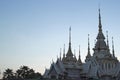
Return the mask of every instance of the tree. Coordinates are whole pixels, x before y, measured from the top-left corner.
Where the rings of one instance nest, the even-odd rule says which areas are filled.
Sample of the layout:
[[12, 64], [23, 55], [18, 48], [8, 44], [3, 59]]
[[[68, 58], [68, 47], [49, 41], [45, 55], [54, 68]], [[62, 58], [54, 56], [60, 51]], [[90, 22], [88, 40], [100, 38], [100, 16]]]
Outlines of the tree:
[[36, 74], [35, 72], [32, 68], [31, 70], [28, 66], [21, 66], [20, 68], [16, 70], [16, 73], [13, 73], [12, 69], [9, 69], [9, 68], [5, 70], [4, 74], [3, 75], [3, 80], [18, 80], [31, 79], [36, 79], [41, 78], [42, 80], [42, 75], [39, 73], [37, 72]]
[[8, 70], [7, 68], [3, 74], [3, 80], [13, 80], [14, 79], [14, 75], [13, 70], [8, 68]]
[[19, 78], [25, 79], [28, 78], [29, 72], [30, 72], [30, 68], [27, 66], [21, 66], [20, 69], [19, 68], [16, 72], [16, 77]]

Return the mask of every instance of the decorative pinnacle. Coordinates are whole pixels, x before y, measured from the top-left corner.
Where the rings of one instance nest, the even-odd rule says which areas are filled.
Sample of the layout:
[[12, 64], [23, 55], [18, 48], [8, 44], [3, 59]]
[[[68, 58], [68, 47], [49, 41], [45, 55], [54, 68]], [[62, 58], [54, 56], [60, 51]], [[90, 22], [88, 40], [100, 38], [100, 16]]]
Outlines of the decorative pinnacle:
[[80, 56], [80, 44], [79, 46], [79, 58]]
[[107, 41], [107, 46], [109, 50], [109, 46], [108, 35], [108, 31], [106, 31]]
[[61, 59], [61, 47], [60, 49], [60, 61]]
[[79, 60], [81, 56], [80, 55], [80, 44], [79, 47]]
[[90, 54], [90, 48], [89, 37], [89, 33], [88, 36], [88, 56], [92, 56]]
[[64, 58], [65, 56], [65, 45], [64, 43], [63, 55]]
[[70, 25], [69, 32], [69, 46], [71, 46], [71, 27]]
[[90, 46], [89, 39], [89, 33], [88, 35], [88, 52], [90, 50]]
[[112, 49], [113, 57], [115, 57], [114, 47], [114, 43], [113, 38], [112, 36]]
[[100, 9], [99, 7], [99, 31], [102, 31], [102, 27], [101, 20]]

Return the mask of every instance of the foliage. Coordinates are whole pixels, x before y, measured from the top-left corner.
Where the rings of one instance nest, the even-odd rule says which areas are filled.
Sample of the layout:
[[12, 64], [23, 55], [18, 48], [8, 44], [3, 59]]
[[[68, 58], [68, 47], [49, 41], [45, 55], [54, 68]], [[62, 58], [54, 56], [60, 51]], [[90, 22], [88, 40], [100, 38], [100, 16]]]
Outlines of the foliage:
[[15, 73], [11, 70], [13, 69], [9, 69], [9, 68], [5, 70], [5, 72], [3, 74], [3, 80], [20, 80], [31, 79], [35, 79], [42, 78], [42, 75], [39, 73], [37, 72], [36, 74], [35, 72], [32, 68], [31, 70], [28, 66], [21, 66], [18, 70], [17, 69]]

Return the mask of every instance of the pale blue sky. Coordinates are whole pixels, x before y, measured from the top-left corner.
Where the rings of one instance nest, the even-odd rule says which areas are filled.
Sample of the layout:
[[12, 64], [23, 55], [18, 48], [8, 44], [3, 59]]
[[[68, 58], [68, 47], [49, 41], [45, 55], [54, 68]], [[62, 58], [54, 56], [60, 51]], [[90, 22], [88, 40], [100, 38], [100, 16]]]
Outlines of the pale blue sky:
[[108, 29], [109, 35], [110, 49], [111, 47], [111, 39], [112, 35], [114, 37], [115, 47], [116, 56], [120, 59], [120, 51], [119, 53], [120, 43], [120, 0], [0, 0], [0, 69], [2, 72], [7, 68], [11, 68], [14, 70], [18, 69], [21, 65], [26, 65], [30, 67], [35, 69], [38, 73], [39, 72], [43, 73], [46, 66], [48, 69], [50, 65], [50, 61], [51, 63], [53, 58], [54, 62], [56, 60], [56, 56], [60, 54], [60, 48], [63, 48], [63, 45], [66, 44], [66, 50], [67, 52], [68, 44], [68, 34], [69, 26], [71, 26], [72, 30], [72, 50], [76, 49], [76, 55], [78, 55], [78, 48], [80, 44], [81, 46], [81, 57], [83, 62], [87, 52], [87, 35], [90, 34], [90, 38], [91, 52], [92, 54], [92, 49], [94, 46], [94, 41], [97, 35], [98, 29], [98, 6], [100, 2], [101, 6], [101, 11], [103, 30], [103, 31], [106, 36], [106, 32]]

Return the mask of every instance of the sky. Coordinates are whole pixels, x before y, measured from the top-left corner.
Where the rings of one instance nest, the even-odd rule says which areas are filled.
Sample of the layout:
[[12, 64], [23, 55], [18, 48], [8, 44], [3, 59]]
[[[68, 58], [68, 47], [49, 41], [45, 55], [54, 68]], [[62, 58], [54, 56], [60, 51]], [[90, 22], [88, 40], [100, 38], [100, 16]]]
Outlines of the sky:
[[87, 41], [88, 36], [86, 35], [90, 34], [90, 47], [91, 53], [92, 55], [95, 42], [94, 44], [98, 31], [98, 11], [99, 7], [101, 10], [102, 26], [104, 35], [106, 36], [106, 31], [108, 31], [110, 50], [111, 48], [112, 36], [114, 37], [115, 49], [115, 54], [120, 61], [120, 54], [119, 50], [120, 46], [120, 15], [120, 0], [0, 0], [0, 71], [4, 73], [5, 69], [9, 68], [13, 69], [13, 71], [17, 70], [20, 66], [24, 65], [28, 66], [33, 69], [37, 72], [39, 72], [43, 74], [45, 70], [45, 68], [49, 68], [52, 61], [56, 61], [57, 57], [60, 53], [60, 49], [61, 47], [63, 52], [64, 43], [65, 45], [65, 50], [67, 53], [68, 47], [69, 28], [71, 25], [72, 46], [72, 50], [74, 54], [74, 48], [75, 50], [76, 56], [78, 57], [79, 46], [80, 44], [81, 54], [81, 58], [84, 63], [85, 56], [87, 55], [87, 45], [88, 39]]

